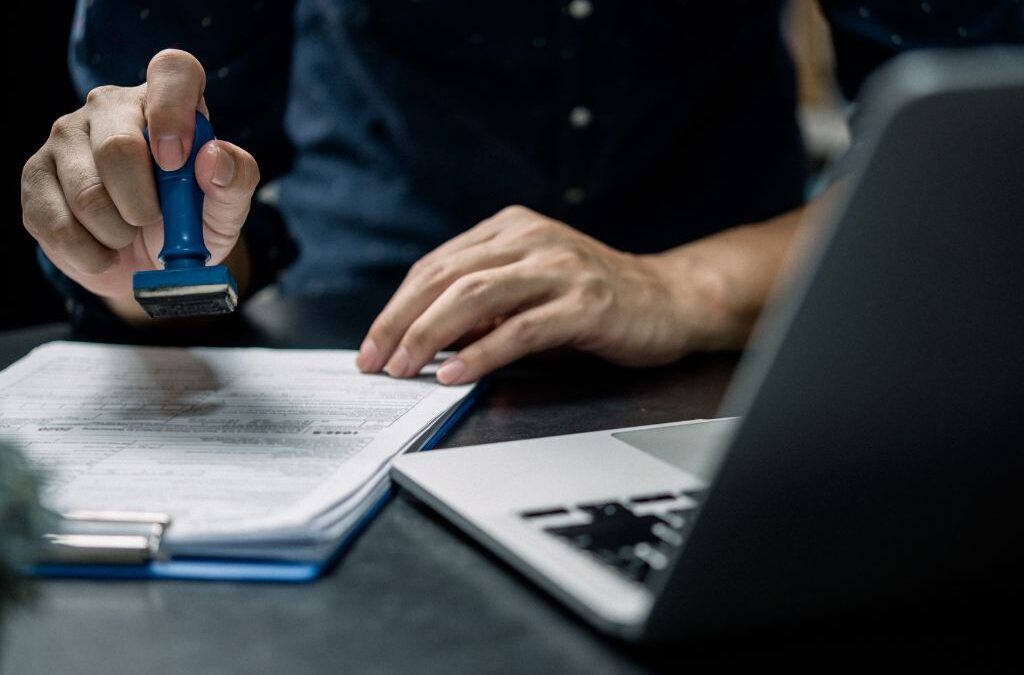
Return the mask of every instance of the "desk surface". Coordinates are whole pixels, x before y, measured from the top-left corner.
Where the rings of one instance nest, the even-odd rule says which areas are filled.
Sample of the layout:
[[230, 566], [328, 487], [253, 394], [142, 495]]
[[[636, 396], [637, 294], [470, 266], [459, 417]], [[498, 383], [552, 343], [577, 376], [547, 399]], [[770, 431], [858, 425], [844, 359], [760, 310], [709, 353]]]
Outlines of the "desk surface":
[[[538, 590], [415, 501], [400, 493], [371, 524], [333, 571], [318, 582], [303, 586], [186, 582], [42, 581], [35, 604], [13, 615], [0, 648], [0, 671], [13, 675], [117, 673], [177, 674], [346, 673], [416, 672], [421, 673], [610, 673], [675, 672], [681, 664], [815, 666], [838, 653], [869, 665], [898, 649], [909, 662], [926, 655], [945, 662], [999, 659], [1005, 645], [956, 634], [937, 637], [931, 632], [849, 631], [766, 639], [746, 638], [689, 646], [680, 654], [627, 647], [596, 634]], [[735, 355], [693, 357], [661, 370], [625, 370], [577, 357], [532, 360], [497, 373], [488, 393], [442, 443], [442, 447], [713, 416], [735, 364]], [[271, 298], [250, 304], [241, 317], [197, 331], [146, 337], [128, 333], [77, 336], [120, 341], [350, 348], [357, 345], [377, 303], [335, 299], [284, 303]], [[0, 366], [5, 366], [42, 342], [73, 337], [66, 326], [54, 325], [0, 335]]]

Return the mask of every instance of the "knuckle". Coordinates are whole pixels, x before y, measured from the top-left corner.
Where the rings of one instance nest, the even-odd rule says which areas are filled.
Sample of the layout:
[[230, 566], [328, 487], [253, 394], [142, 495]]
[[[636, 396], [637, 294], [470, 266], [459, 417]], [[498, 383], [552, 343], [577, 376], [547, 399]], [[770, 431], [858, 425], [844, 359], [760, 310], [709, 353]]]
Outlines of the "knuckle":
[[220, 259], [221, 254], [225, 257], [236, 251], [241, 237], [241, 233], [247, 213], [232, 218], [215, 221], [207, 216], [204, 220], [206, 225], [204, 229], [204, 240], [208, 249]]
[[450, 273], [448, 266], [441, 262], [435, 261], [431, 261], [423, 263], [417, 275], [419, 277], [418, 282], [428, 289], [437, 290], [444, 287], [448, 284]]
[[94, 216], [106, 212], [114, 206], [105, 186], [97, 178], [89, 182], [79, 189], [71, 200], [72, 211], [87, 217]]
[[22, 217], [23, 228], [34, 238], [38, 240], [42, 238], [42, 231], [35, 225], [34, 211], [28, 204], [23, 208]]
[[547, 239], [553, 229], [553, 222], [548, 219], [540, 217], [533, 217], [524, 222], [519, 228], [519, 234], [524, 237], [530, 239]]
[[585, 255], [577, 247], [571, 246], [561, 246], [549, 253], [549, 264], [556, 269], [577, 270], [585, 263]]
[[113, 249], [118, 250], [122, 249], [130, 245], [136, 239], [137, 232], [130, 228], [121, 227], [112, 232], [107, 235], [107, 239], [105, 243]]
[[240, 151], [243, 166], [245, 167], [245, 178], [243, 182], [243, 187], [247, 193], [254, 193], [261, 180], [261, 174], [258, 164], [252, 155], [244, 151]]
[[54, 140], [63, 140], [71, 136], [75, 127], [75, 121], [74, 112], [60, 116], [51, 126], [50, 138]]
[[100, 85], [92, 89], [87, 93], [86, 100], [86, 105], [95, 105], [113, 97], [120, 91], [119, 87], [112, 85]]
[[542, 323], [535, 318], [527, 316], [520, 316], [515, 321], [512, 328], [513, 338], [516, 342], [529, 348], [539, 343], [543, 327]]
[[45, 177], [45, 170], [42, 165], [29, 162], [23, 171], [21, 188], [22, 223], [24, 227], [34, 238], [39, 239], [43, 233], [42, 225], [45, 221], [45, 212], [42, 208], [37, 188]]
[[103, 163], [111, 163], [135, 160], [140, 158], [147, 159], [148, 148], [143, 137], [127, 133], [119, 133], [106, 137], [97, 147], [95, 155], [97, 160]]
[[36, 153], [26, 161], [22, 171], [21, 180], [21, 190], [23, 207], [26, 201], [46, 178], [48, 174], [46, 162], [42, 158], [40, 153]]
[[431, 264], [432, 260], [431, 256], [429, 255], [420, 258], [411, 265], [407, 274], [407, 278], [422, 275], [425, 273], [427, 267]]
[[499, 211], [497, 215], [504, 218], [519, 218], [536, 215], [536, 212], [522, 205], [517, 204], [513, 204], [505, 207]]
[[116, 207], [112, 207], [115, 209], [115, 218], [111, 219], [107, 226], [98, 238], [105, 247], [115, 250], [120, 250], [130, 245], [140, 234], [138, 229], [116, 217]]
[[414, 324], [407, 332], [402, 341], [403, 345], [411, 355], [425, 355], [432, 349], [437, 349], [432, 346], [435, 339], [434, 331], [424, 326], [418, 326]]
[[452, 284], [452, 289], [456, 296], [461, 302], [476, 305], [482, 304], [491, 294], [493, 287], [492, 281], [480, 274], [471, 274], [466, 276], [462, 277]]
[[379, 345], [391, 344], [397, 332], [393, 319], [388, 314], [380, 314], [369, 331], [369, 336]]
[[58, 250], [73, 251], [78, 240], [78, 233], [74, 222], [68, 214], [61, 214], [54, 217], [53, 218], [43, 232], [43, 236], [46, 242]]
[[577, 283], [577, 292], [583, 307], [588, 308], [604, 309], [612, 304], [614, 294], [609, 280], [599, 274], [593, 273], [587, 273], [580, 278]]

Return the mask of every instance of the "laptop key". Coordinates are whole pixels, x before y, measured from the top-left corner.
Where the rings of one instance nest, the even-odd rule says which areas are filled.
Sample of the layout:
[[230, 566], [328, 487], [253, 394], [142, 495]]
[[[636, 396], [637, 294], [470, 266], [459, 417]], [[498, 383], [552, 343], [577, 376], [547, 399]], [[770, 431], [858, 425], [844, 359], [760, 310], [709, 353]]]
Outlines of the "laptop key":
[[[643, 582], [651, 570], [651, 567], [648, 562], [637, 555], [637, 547], [623, 547], [613, 553], [611, 558], [607, 562], [633, 580], [639, 582]], [[603, 555], [598, 557], [606, 558]]]
[[568, 515], [569, 512], [564, 508], [560, 507], [551, 507], [553, 508], [539, 509], [522, 512], [520, 515], [524, 518], [528, 519], [541, 518], [559, 515]]
[[641, 583], [645, 581], [651, 570], [650, 565], [641, 559], [635, 558], [626, 566], [620, 568], [625, 575], [635, 581]]
[[675, 501], [675, 495], [665, 492], [663, 493], [659, 493], [647, 495], [630, 497], [629, 501], [633, 504], [644, 504], [671, 501]]
[[590, 504], [580, 504], [577, 508], [582, 511], [590, 514], [596, 518], [620, 518], [634, 515], [622, 503], [615, 501]]
[[694, 509], [672, 509], [658, 514], [662, 521], [666, 523], [672, 528], [676, 530], [681, 530], [684, 526], [694, 515]]
[[652, 528], [652, 533], [662, 541], [672, 546], [678, 547], [682, 545], [683, 541], [683, 537], [676, 529], [681, 529], [670, 524], [662, 523], [657, 523]]
[[616, 569], [634, 581], [643, 582], [656, 564], [666, 557], [661, 550], [676, 542], [671, 530], [662, 519], [654, 515], [636, 515], [618, 501], [578, 506], [580, 510], [589, 514], [592, 518], [591, 523], [543, 528], [548, 533], [561, 538], [577, 548], [589, 553], [602, 563]]
[[545, 528], [547, 532], [565, 538], [580, 548], [592, 551], [603, 549], [615, 551], [624, 546], [632, 546], [641, 542], [656, 544], [661, 540], [653, 533], [652, 528], [663, 521], [653, 515], [637, 516], [620, 504], [611, 503], [580, 508], [592, 515], [591, 523], [559, 527]]

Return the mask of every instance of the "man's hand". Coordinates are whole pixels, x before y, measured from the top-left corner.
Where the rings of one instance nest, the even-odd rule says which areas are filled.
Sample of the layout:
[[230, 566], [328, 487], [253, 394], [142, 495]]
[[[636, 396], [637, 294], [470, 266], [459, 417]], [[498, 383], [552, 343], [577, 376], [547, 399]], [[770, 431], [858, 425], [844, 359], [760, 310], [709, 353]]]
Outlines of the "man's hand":
[[565, 345], [590, 352], [617, 363], [629, 365], [654, 365], [670, 362], [710, 341], [705, 333], [713, 319], [717, 279], [693, 265], [663, 256], [636, 256], [617, 251], [559, 222], [522, 207], [510, 207], [441, 246], [417, 262], [371, 328], [359, 351], [358, 366], [365, 372], [385, 371], [395, 377], [413, 377], [441, 350], [468, 336], [472, 341], [439, 369], [437, 379], [445, 384], [469, 383], [497, 368], [530, 353]]
[[[145, 84], [129, 88], [106, 86], [92, 90], [82, 108], [57, 120], [46, 143], [23, 167], [21, 193], [24, 225], [54, 264], [83, 287], [104, 298], [115, 308], [132, 307], [132, 273], [156, 268], [163, 241], [163, 226], [150, 154], [164, 170], [176, 170], [185, 163], [192, 148], [196, 109], [210, 117], [203, 97], [206, 80], [202, 66], [190, 53], [165, 49], [150, 61]], [[237, 243], [260, 174], [252, 155], [229, 142], [214, 140], [201, 147], [196, 160], [196, 176], [204, 195], [204, 237], [215, 265], [224, 260]], [[148, 125], [151, 142], [148, 146], [142, 132]]]

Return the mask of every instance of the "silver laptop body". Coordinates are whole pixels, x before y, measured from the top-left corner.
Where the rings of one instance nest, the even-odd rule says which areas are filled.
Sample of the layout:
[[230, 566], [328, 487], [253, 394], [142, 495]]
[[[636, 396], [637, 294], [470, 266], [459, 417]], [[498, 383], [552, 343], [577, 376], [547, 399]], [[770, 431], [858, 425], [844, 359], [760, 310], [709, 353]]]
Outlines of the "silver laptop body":
[[1024, 487], [1024, 49], [1004, 48], [954, 53], [917, 53], [900, 58], [871, 79], [862, 101], [860, 141], [851, 154], [846, 177], [802, 273], [765, 315], [726, 396], [721, 419], [533, 439], [403, 456], [393, 469], [394, 480], [603, 631], [629, 639], [660, 640], [774, 626], [946, 598], [991, 599], [1021, 592], [1018, 515]]

